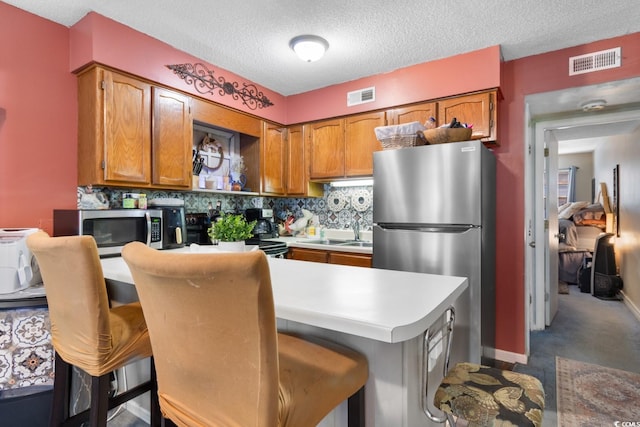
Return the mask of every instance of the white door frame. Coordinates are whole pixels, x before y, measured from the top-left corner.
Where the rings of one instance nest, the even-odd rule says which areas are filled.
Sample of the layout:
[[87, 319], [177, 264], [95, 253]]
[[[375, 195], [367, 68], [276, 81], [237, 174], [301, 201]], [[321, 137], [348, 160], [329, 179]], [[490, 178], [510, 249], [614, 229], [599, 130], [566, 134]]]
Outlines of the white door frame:
[[544, 121], [536, 122], [530, 116], [529, 105], [525, 98], [525, 122], [526, 126], [524, 138], [525, 146], [525, 223], [525, 242], [525, 314], [525, 350], [527, 357], [530, 353], [529, 331], [542, 330], [545, 326], [544, 276], [544, 262], [536, 262], [537, 259], [544, 260], [544, 254], [530, 246], [535, 243], [539, 228], [544, 226], [543, 221], [535, 222], [535, 213], [541, 209], [537, 207], [542, 201], [542, 190], [537, 188], [542, 186], [542, 182], [536, 182], [535, 147], [544, 143], [544, 130], [555, 130], [583, 126], [596, 125], [636, 120], [640, 119], [640, 110], [617, 111], [609, 113], [592, 113], [579, 116], [550, 119]]

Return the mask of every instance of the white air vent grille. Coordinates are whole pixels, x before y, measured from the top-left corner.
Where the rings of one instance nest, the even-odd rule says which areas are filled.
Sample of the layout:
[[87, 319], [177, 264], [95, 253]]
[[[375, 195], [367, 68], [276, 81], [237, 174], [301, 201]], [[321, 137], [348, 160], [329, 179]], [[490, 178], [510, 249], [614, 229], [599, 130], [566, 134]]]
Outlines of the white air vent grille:
[[356, 91], [348, 92], [347, 97], [347, 106], [352, 106], [361, 104], [375, 101], [375, 87], [368, 87], [370, 88], [361, 89]]
[[621, 47], [601, 51], [569, 58], [569, 76], [573, 75], [587, 73], [607, 69], [619, 67], [621, 66]]

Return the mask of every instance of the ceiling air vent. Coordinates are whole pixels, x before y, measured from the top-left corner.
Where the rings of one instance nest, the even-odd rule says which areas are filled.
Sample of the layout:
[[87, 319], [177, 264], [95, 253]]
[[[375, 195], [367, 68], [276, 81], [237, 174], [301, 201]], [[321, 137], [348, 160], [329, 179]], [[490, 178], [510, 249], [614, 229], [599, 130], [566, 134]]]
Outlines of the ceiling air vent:
[[361, 89], [356, 91], [348, 92], [347, 95], [347, 107], [375, 101], [375, 87], [368, 87], [370, 88]]
[[569, 76], [619, 67], [621, 66], [621, 47], [600, 51], [588, 54], [581, 55], [569, 58]]

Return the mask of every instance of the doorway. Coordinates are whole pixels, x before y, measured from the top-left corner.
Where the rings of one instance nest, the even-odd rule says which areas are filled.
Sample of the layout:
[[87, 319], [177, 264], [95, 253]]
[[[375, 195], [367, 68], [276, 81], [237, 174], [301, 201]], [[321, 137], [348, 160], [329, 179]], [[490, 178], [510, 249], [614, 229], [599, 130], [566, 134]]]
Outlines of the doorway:
[[[535, 117], [530, 107], [543, 98], [548, 102], [549, 96], [559, 97], [557, 93], [553, 94], [538, 94], [529, 96], [524, 100], [527, 106], [525, 120], [528, 125], [525, 137], [526, 156], [525, 163], [525, 224], [526, 228], [525, 275], [526, 318], [525, 349], [527, 357], [530, 353], [529, 331], [545, 329], [553, 317], [553, 297], [557, 297], [557, 289], [554, 294], [549, 284], [550, 260], [554, 258], [553, 247], [557, 247], [557, 232], [548, 221], [548, 215], [557, 215], [557, 203], [545, 203], [545, 187], [544, 149], [546, 144], [549, 149], [549, 156], [557, 156], [557, 151], [554, 147], [555, 142], [561, 143], [568, 142], [575, 144], [596, 138], [605, 141], [608, 136], [621, 134], [621, 129], [629, 128], [621, 124], [640, 120], [640, 111], [637, 104], [632, 104], [626, 108], [614, 108], [611, 112], [581, 113], [573, 112]], [[547, 161], [548, 166], [546, 173], [550, 176], [557, 176], [557, 161]]]

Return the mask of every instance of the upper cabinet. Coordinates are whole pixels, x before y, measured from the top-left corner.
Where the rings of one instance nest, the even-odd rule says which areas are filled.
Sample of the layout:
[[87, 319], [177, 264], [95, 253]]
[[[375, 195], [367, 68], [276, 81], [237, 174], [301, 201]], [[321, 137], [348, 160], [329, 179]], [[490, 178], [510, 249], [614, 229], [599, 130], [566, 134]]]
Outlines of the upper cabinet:
[[310, 179], [324, 179], [344, 176], [344, 157], [345, 153], [344, 134], [344, 119], [334, 119], [309, 124], [304, 126], [304, 130], [308, 143], [310, 159]]
[[305, 125], [304, 130], [309, 143], [310, 165], [310, 179], [323, 180], [338, 178], [369, 176], [373, 174], [373, 152], [381, 149], [381, 144], [376, 140], [374, 129], [378, 126], [384, 126], [386, 122], [386, 115], [384, 111], [370, 113], [358, 114], [344, 118], [322, 121]]
[[262, 146], [261, 155], [262, 194], [278, 196], [289, 196], [312, 197], [322, 196], [323, 190], [319, 184], [309, 182], [307, 165], [305, 153], [303, 125], [293, 126], [288, 128], [266, 122], [263, 126]]
[[427, 102], [391, 109], [387, 113], [389, 125], [397, 125], [409, 123], [417, 121], [423, 124], [433, 116], [437, 121], [437, 102]]
[[265, 122], [263, 126], [263, 131], [261, 145], [261, 164], [262, 186], [262, 192], [266, 194], [286, 194], [287, 153], [286, 132], [286, 128], [278, 125], [275, 125]]
[[480, 139], [487, 142], [492, 142], [497, 140], [496, 134], [497, 124], [496, 111], [497, 109], [496, 102], [497, 90], [473, 94], [444, 99], [437, 101], [437, 110], [438, 108], [437, 121], [439, 126], [450, 122], [455, 117], [459, 122], [471, 124], [473, 125], [472, 139]]
[[145, 187], [152, 186], [181, 189], [190, 188], [189, 164], [191, 149], [191, 122], [188, 98], [168, 90], [156, 88], [141, 80], [102, 67], [94, 67], [78, 75], [78, 185], [101, 185]]
[[193, 123], [191, 115], [191, 98], [182, 94], [162, 88], [153, 87], [153, 112], [152, 125], [153, 129], [152, 148], [152, 184], [179, 188], [191, 185], [191, 168]]
[[371, 113], [359, 114], [345, 118], [345, 177], [352, 177], [369, 176], [373, 174], [373, 152], [382, 150], [381, 144], [376, 138], [374, 128], [386, 125], [386, 115], [384, 111]]

